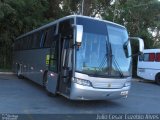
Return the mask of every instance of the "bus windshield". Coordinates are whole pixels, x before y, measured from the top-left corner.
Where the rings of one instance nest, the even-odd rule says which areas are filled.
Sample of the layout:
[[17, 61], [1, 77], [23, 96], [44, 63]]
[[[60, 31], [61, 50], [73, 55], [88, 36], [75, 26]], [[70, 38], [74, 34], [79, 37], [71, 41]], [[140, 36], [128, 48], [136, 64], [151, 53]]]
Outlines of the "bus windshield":
[[[126, 76], [130, 76], [131, 74], [131, 57], [126, 57], [124, 47], [123, 49], [123, 45], [128, 41], [128, 34], [126, 30], [124, 29], [117, 28], [112, 26], [108, 26], [107, 29], [108, 27], [108, 32], [109, 40], [111, 47], [112, 57], [113, 55], [112, 59], [112, 63], [111, 67], [112, 67], [111, 71], [111, 75], [112, 73], [113, 75], [117, 73], [117, 69], [119, 69], [125, 77]], [[127, 47], [127, 51], [129, 56], [131, 55], [131, 49], [130, 42]]]
[[[124, 43], [128, 40], [128, 35], [126, 30], [118, 27], [112, 26], [107, 26], [109, 25], [105, 26], [106, 31], [108, 31], [108, 34], [102, 34], [98, 33], [98, 34], [90, 32], [84, 31], [83, 36], [83, 38], [81, 46], [77, 51], [76, 54], [76, 71], [79, 72], [86, 74], [101, 77], [99, 76], [110, 77], [130, 76], [131, 72], [131, 58], [127, 58], [123, 47]], [[131, 52], [130, 43], [128, 46], [128, 53], [131, 54]]]

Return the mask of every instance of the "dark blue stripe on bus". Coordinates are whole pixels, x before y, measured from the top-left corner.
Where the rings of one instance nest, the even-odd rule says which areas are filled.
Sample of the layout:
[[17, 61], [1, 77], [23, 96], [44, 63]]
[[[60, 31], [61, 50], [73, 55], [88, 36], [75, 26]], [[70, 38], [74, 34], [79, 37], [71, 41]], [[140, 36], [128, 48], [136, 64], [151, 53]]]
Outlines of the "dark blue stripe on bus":
[[137, 68], [140, 69], [145, 69], [156, 70], [160, 70], [160, 69], [148, 68]]

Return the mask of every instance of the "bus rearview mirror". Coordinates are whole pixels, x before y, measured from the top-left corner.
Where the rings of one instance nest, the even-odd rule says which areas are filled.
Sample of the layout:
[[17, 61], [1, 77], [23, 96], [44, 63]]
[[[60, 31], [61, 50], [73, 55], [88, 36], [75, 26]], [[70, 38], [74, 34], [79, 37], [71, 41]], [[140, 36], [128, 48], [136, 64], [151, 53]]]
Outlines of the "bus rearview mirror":
[[142, 53], [143, 53], [144, 47], [144, 43], [143, 39], [142, 39], [138, 37], [131, 37], [128, 39], [133, 40], [138, 40], [139, 42], [139, 52]]
[[78, 46], [80, 46], [82, 41], [83, 33], [83, 26], [81, 25], [76, 25], [76, 41]]

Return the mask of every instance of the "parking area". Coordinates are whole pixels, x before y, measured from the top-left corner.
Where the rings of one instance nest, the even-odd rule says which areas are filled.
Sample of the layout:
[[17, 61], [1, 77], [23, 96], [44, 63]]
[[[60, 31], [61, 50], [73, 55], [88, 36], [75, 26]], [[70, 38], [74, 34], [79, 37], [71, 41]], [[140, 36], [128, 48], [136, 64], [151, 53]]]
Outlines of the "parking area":
[[128, 98], [126, 99], [107, 100], [103, 101], [75, 101], [69, 100], [61, 96], [53, 97], [48, 97], [44, 89], [40, 86], [26, 79], [18, 79], [15, 75], [11, 74], [0, 74], [0, 113], [13, 113], [13, 114], [17, 113], [22, 114], [20, 113], [31, 114], [87, 114], [108, 113], [127, 113], [125, 114], [132, 113], [159, 113], [160, 104], [160, 86], [154, 83], [150, 83], [145, 81], [141, 82], [133, 78], [132, 85]]

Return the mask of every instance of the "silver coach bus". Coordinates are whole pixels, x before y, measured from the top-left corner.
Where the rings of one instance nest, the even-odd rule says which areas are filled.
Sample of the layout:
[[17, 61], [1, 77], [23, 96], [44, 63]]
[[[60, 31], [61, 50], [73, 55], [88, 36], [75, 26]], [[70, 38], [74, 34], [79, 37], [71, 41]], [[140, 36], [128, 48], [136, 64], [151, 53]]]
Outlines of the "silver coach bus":
[[[131, 84], [131, 74], [132, 64], [131, 51], [130, 40], [127, 31], [125, 27], [115, 23], [103, 20], [77, 15], [71, 15], [50, 23], [32, 31], [25, 34], [21, 36], [16, 39], [14, 44], [13, 63], [13, 69], [17, 74], [19, 78], [25, 77], [41, 85], [46, 89], [48, 93], [55, 95], [60, 94], [70, 99], [75, 100], [102, 100], [112, 98], [126, 97], [130, 88]], [[139, 40], [139, 49], [141, 53], [144, 47], [143, 40], [139, 38], [133, 38]]]

